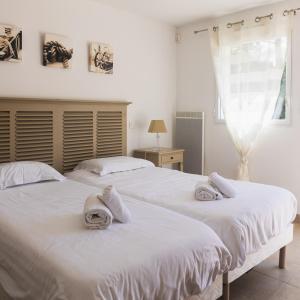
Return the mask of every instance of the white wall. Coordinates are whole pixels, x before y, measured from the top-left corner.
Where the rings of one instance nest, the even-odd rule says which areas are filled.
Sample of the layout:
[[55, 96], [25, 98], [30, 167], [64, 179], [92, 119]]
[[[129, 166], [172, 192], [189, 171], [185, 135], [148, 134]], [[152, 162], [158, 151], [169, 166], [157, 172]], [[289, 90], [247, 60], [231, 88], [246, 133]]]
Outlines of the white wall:
[[[236, 177], [237, 173], [238, 157], [224, 124], [216, 123], [214, 117], [214, 108], [216, 96], [216, 89], [212, 59], [210, 52], [209, 38], [207, 32], [194, 35], [193, 30], [205, 28], [210, 25], [217, 24], [219, 20], [208, 20], [196, 24], [188, 25], [178, 29], [182, 39], [177, 48], [177, 110], [205, 111], [206, 117], [206, 139], [205, 156], [206, 174], [214, 170], [229, 177]], [[300, 13], [295, 19], [295, 25], [293, 37], [292, 62], [293, 66], [292, 73], [292, 108], [291, 123], [287, 125], [272, 125], [265, 129], [250, 157], [250, 169], [252, 180], [254, 181], [282, 186], [294, 192], [300, 201], [300, 86], [299, 82], [300, 74]], [[231, 20], [253, 19], [259, 15], [263, 15], [273, 12], [282, 13], [283, 9], [299, 7], [299, 1], [287, 1], [274, 6], [264, 7], [221, 18]], [[300, 204], [298, 209], [300, 213]]]
[[[23, 29], [23, 63], [15, 63], [1, 62], [0, 67], [0, 96], [83, 99], [109, 100], [116, 99], [131, 101], [134, 103], [129, 108], [129, 120], [133, 121], [135, 127], [129, 130], [128, 141], [129, 151], [137, 147], [155, 145], [155, 136], [147, 133], [147, 129], [150, 119], [162, 118], [166, 120], [169, 133], [162, 136], [162, 144], [169, 146], [172, 144], [172, 125], [175, 108], [176, 88], [176, 45], [174, 39], [175, 29], [167, 25], [123, 11], [116, 10], [110, 7], [91, 0], [53, 0], [49, 1], [41, 0], [1, 0], [0, 23], [16, 25]], [[41, 47], [42, 37], [45, 32], [66, 35], [72, 39], [74, 48], [73, 65], [72, 70], [63, 70], [44, 67], [41, 64]], [[88, 72], [88, 41], [96, 41], [110, 43], [114, 49], [114, 75], [103, 75]]]

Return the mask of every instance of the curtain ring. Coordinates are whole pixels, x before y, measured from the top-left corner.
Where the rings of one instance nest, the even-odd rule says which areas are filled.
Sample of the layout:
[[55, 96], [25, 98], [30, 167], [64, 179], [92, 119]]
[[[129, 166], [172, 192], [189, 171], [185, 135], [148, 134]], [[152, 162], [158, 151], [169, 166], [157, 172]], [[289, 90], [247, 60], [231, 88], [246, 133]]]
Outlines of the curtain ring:
[[242, 20], [234, 23], [227, 23], [227, 28], [229, 29], [233, 27], [233, 25], [236, 25], [241, 24], [243, 26], [245, 22], [246, 21]]
[[297, 14], [297, 10], [300, 10], [300, 8], [295, 8], [297, 9], [286, 10], [283, 12], [283, 16], [287, 16], [291, 14], [292, 12], [295, 17]]
[[286, 9], [283, 13], [283, 16], [288, 16], [289, 15], [289, 11], [287, 10]]
[[270, 13], [270, 14], [263, 16], [258, 16], [255, 18], [255, 22], [257, 23], [261, 21], [262, 19], [269, 18], [271, 21], [273, 18], [273, 13]]

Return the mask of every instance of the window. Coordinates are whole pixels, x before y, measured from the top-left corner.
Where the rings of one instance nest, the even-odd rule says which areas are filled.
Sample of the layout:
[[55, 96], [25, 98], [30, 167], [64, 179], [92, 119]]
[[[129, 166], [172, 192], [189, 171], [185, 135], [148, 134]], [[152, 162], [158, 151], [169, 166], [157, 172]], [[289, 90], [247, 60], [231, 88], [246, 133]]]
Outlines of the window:
[[[276, 122], [281, 123], [285, 123], [289, 121], [289, 112], [290, 98], [289, 94], [290, 88], [290, 80], [288, 75], [289, 65], [288, 63], [287, 63], [282, 77], [280, 90], [277, 101], [273, 116], [273, 120]], [[223, 122], [224, 120], [224, 115], [223, 115], [221, 99], [222, 98], [218, 97], [217, 102], [216, 109], [216, 113], [217, 121], [219, 121]]]

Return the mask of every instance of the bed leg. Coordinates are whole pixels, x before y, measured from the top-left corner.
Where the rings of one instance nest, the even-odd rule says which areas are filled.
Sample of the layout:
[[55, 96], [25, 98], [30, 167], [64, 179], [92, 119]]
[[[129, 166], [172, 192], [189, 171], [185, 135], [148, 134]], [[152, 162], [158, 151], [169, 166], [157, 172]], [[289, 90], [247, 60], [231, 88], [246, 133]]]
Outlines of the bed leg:
[[223, 276], [223, 294], [222, 299], [225, 300], [229, 300], [230, 298], [230, 284], [228, 278], [228, 273], [224, 273]]
[[286, 256], [286, 246], [285, 246], [281, 248], [279, 252], [279, 267], [280, 269], [284, 269], [285, 268]]

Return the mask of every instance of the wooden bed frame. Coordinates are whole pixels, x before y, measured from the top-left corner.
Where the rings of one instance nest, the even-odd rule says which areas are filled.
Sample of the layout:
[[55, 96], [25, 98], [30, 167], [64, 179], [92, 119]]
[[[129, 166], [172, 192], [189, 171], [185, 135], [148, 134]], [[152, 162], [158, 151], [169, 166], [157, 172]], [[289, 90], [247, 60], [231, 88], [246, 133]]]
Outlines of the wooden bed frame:
[[279, 235], [274, 237], [268, 241], [269, 242], [256, 252], [246, 256], [246, 260], [242, 267], [233, 270], [227, 273], [223, 274], [223, 299], [230, 300], [230, 283], [231, 283], [262, 262], [269, 257], [279, 251], [279, 269], [285, 269], [286, 246], [293, 241], [293, 233], [294, 227], [291, 223], [286, 230]]
[[[124, 101], [86, 101], [42, 99], [21, 99], [2, 97], [0, 101], [0, 163], [12, 161], [30, 160], [41, 161], [49, 164], [61, 172], [71, 171], [80, 161], [93, 158], [123, 155], [127, 155], [127, 106], [131, 103]], [[229, 300], [229, 289], [230, 283], [276, 252], [280, 250], [279, 267], [284, 269], [286, 250], [285, 246], [293, 240], [293, 224], [285, 232], [269, 241], [263, 248], [253, 254], [247, 256], [246, 262], [243, 266], [218, 277], [216, 281], [200, 295], [190, 299], [207, 300], [215, 299], [223, 295], [223, 299]]]
[[0, 98], [0, 162], [30, 160], [35, 160], [47, 163], [61, 172], [71, 171], [77, 163], [83, 160], [98, 157], [114, 156], [127, 154], [127, 107], [131, 102], [119, 101], [87, 101], [36, 99], [28, 99]]

